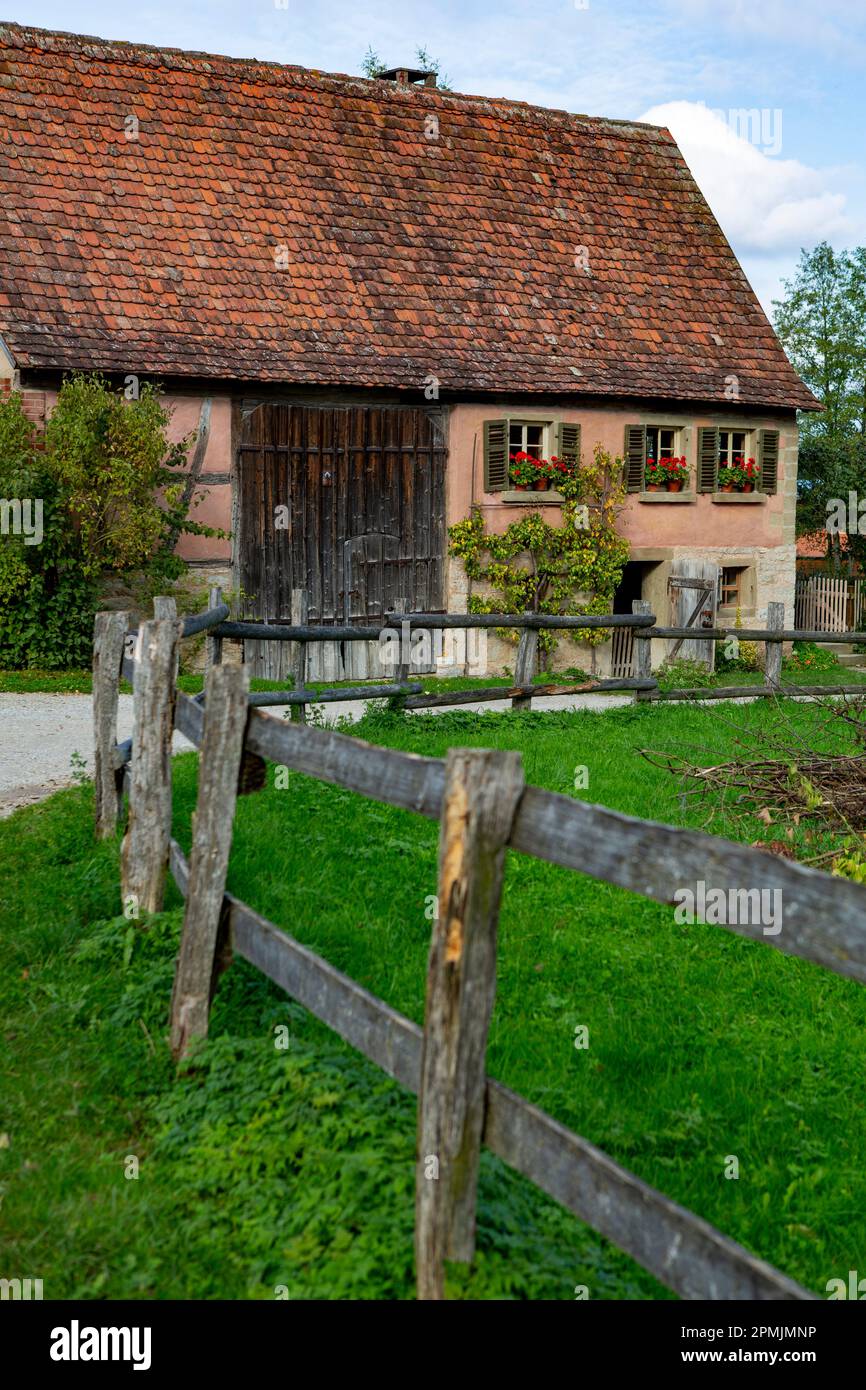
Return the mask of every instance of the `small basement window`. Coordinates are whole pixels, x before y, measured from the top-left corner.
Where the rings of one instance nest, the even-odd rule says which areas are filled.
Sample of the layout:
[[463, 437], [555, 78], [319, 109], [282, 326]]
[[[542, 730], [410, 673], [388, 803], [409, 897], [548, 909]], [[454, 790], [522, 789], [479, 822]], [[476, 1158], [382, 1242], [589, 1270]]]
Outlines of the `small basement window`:
[[721, 568], [719, 595], [719, 605], [725, 607], [737, 607], [741, 605], [743, 594], [743, 584], [746, 568], [742, 566], [727, 566]]

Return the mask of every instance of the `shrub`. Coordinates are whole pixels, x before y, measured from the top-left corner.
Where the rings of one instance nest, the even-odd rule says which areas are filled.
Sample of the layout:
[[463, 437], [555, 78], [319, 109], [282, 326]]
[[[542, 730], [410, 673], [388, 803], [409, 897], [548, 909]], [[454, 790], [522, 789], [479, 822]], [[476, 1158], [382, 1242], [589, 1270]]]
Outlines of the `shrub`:
[[786, 670], [797, 671], [817, 671], [833, 669], [839, 664], [835, 653], [813, 642], [794, 642], [792, 654], [784, 663]]
[[160, 402], [157, 387], [145, 384], [137, 399], [126, 400], [97, 375], [75, 375], [65, 379], [43, 435], [38, 435], [25, 415], [19, 393], [0, 399], [0, 496], [6, 499], [38, 499], [42, 509], [42, 537], [36, 544], [20, 533], [0, 536], [0, 665], [10, 668], [37, 667], [52, 669], [88, 664], [99, 581], [105, 571], [138, 576], [139, 585], [150, 595], [185, 571], [184, 562], [173, 552], [181, 532], [211, 535], [224, 534], [191, 521], [183, 466], [190, 439], [171, 444], [165, 435], [171, 418]]
[[710, 671], [704, 662], [690, 658], [677, 658], [665, 660], [655, 673], [661, 690], [703, 688], [713, 686], [715, 679], [714, 672]]

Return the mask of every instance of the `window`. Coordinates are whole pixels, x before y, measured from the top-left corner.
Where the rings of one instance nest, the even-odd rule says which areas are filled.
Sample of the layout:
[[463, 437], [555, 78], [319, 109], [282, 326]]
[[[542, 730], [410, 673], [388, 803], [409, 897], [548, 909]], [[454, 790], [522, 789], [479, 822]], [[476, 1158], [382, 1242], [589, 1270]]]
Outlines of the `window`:
[[741, 605], [743, 588], [743, 580], [745, 573], [745, 567], [725, 567], [721, 568], [719, 602], [720, 606], [735, 607]]
[[[748, 428], [744, 429], [722, 428], [714, 426], [703, 426], [698, 429], [697, 478], [699, 493], [715, 493], [719, 485], [719, 472], [721, 468], [735, 466], [740, 459], [746, 464], [754, 457], [756, 467], [752, 476], [759, 498], [777, 493], [780, 455], [780, 434], [778, 430]], [[727, 500], [720, 495], [716, 500]]]
[[[646, 484], [647, 463], [650, 459], [656, 464], [666, 459], [683, 457], [684, 451], [682, 444], [683, 429], [673, 426], [633, 424], [625, 426], [624, 456], [627, 492], [642, 493]], [[690, 484], [690, 474], [683, 469], [683, 483], [687, 489]]]
[[646, 459], [652, 458], [657, 461], [663, 458], [668, 458], [678, 455], [677, 444], [678, 431], [673, 427], [647, 426], [646, 431]]
[[732, 465], [737, 462], [742, 462], [749, 456], [747, 448], [749, 435], [747, 431], [719, 430], [719, 465], [723, 467]]
[[547, 431], [547, 425], [543, 423], [529, 422], [513, 422], [509, 422], [509, 454], [512, 455], [517, 452], [524, 452], [535, 458], [548, 457], [545, 448], [545, 439]]
[[[535, 459], [548, 459], [553, 456], [575, 467], [579, 466], [581, 455], [581, 427], [579, 422], [513, 418], [484, 420], [483, 432], [484, 491], [509, 493], [511, 457], [517, 453], [525, 453]], [[559, 494], [554, 491], [551, 498], [558, 498]]]

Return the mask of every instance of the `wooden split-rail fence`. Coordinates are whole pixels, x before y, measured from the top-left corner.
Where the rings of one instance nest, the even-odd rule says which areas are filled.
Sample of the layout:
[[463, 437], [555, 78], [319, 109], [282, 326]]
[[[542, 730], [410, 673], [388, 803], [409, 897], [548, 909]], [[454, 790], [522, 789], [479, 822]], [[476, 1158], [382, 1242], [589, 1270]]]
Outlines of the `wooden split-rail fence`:
[[[120, 855], [124, 910], [146, 914], [163, 906], [167, 866], [186, 902], [169, 1018], [171, 1046], [178, 1059], [207, 1034], [210, 1005], [220, 972], [234, 954], [249, 961], [371, 1061], [418, 1096], [415, 1231], [418, 1298], [443, 1299], [446, 1260], [472, 1260], [479, 1158], [482, 1144], [634, 1259], [671, 1290], [688, 1299], [807, 1300], [816, 1296], [636, 1176], [524, 1098], [485, 1074], [486, 1040], [495, 998], [497, 926], [507, 850], [533, 856], [670, 905], [681, 888], [703, 880], [709, 892], [754, 887], [783, 893], [784, 921], [780, 935], [767, 938], [757, 923], [719, 926], [866, 983], [866, 888], [720, 837], [636, 818], [525, 784], [518, 752], [452, 748], [444, 761], [381, 747], [333, 731], [277, 718], [252, 705], [246, 667], [222, 664], [216, 642], [234, 633], [221, 606], [184, 625], [176, 620], [171, 600], [157, 600], [158, 617], [127, 635], [125, 614], [103, 613], [96, 618], [94, 657], [97, 834], [115, 834], [127, 790], [128, 816]], [[440, 822], [437, 914], [433, 922], [423, 1029], [225, 890], [237, 794], [264, 787], [267, 761]], [[171, 837], [171, 739], [177, 729], [201, 751], [197, 800], [189, 859]], [[210, 657], [203, 702], [176, 689], [179, 641], [191, 628], [209, 631]], [[134, 730], [131, 746], [116, 743], [118, 680], [122, 673], [134, 684]], [[648, 649], [652, 615], [638, 614], [634, 638]]]

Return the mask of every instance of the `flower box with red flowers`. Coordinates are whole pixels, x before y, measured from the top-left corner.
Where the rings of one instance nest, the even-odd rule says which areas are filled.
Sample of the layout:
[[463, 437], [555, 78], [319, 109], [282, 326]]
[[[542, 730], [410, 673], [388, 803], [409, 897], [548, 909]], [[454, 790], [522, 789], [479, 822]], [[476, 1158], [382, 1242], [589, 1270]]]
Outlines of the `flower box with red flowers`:
[[524, 452], [520, 451], [510, 456], [509, 478], [511, 485], [515, 490], [524, 491], [530, 489], [540, 491], [556, 488], [557, 484], [572, 476], [575, 470], [572, 464], [555, 456], [548, 459], [535, 457]]
[[659, 466], [665, 481], [666, 487], [669, 492], [678, 492], [688, 485], [688, 464], [685, 456], [666, 456], [659, 461]]
[[723, 463], [719, 469], [718, 478], [718, 484], [720, 491], [729, 492], [753, 492], [759, 480], [760, 471], [754, 458], [744, 459], [744, 455], [735, 455], [731, 464]]

